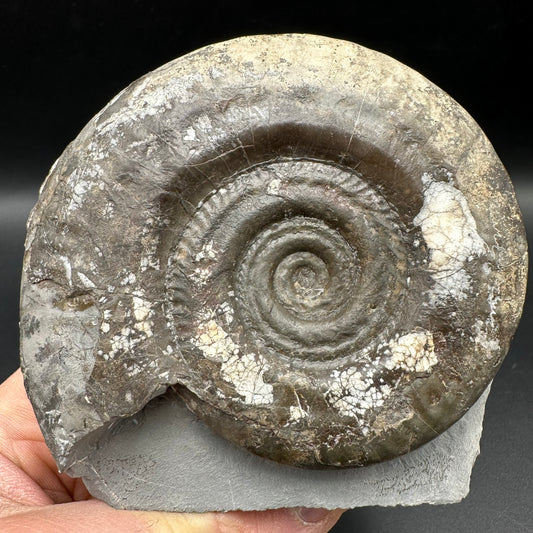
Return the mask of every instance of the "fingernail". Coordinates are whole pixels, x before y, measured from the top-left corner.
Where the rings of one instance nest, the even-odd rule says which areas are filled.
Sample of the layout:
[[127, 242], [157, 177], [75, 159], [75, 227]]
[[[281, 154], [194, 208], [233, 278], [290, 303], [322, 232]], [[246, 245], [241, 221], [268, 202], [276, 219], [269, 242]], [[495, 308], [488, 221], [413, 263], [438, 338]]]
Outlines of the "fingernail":
[[328, 516], [329, 512], [327, 509], [319, 508], [310, 508], [302, 507], [296, 509], [296, 513], [299, 519], [304, 523], [308, 524], [312, 524], [317, 523], [323, 520]]

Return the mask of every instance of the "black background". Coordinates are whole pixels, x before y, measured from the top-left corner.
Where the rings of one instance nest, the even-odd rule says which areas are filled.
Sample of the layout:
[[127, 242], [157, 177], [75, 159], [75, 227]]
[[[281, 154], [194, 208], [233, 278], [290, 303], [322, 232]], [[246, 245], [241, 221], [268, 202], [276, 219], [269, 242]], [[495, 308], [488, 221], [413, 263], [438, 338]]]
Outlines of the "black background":
[[[24, 238], [24, 223], [48, 169], [85, 123], [125, 86], [143, 74], [180, 55], [207, 44], [246, 34], [294, 32], [315, 33], [353, 41], [390, 55], [416, 69], [453, 96], [474, 117], [491, 140], [513, 179], [528, 229], [533, 227], [532, 96], [531, 88], [533, 16], [528, 2], [487, 0], [476, 2], [344, 2], [329, 1], [276, 4], [261, 2], [207, 4], [202, 2], [114, 1], [40, 2], [0, 0], [0, 339], [0, 382], [18, 367], [18, 289]], [[470, 494], [461, 504], [407, 508], [367, 508], [348, 511], [333, 532], [533, 532], [533, 449], [531, 395], [533, 379], [532, 337], [533, 303], [528, 297], [523, 319], [509, 354], [494, 383], [488, 403], [480, 455], [473, 471]]]

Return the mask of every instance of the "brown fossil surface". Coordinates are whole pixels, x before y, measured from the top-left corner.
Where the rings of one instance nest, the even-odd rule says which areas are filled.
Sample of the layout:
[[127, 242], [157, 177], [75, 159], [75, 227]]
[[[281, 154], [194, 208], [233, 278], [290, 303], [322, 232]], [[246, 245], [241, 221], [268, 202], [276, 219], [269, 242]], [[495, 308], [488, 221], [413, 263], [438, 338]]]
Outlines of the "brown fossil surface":
[[25, 382], [46, 440], [59, 466], [67, 472], [115, 422], [140, 411], [151, 399], [172, 387], [193, 411], [221, 435], [256, 454], [282, 463], [313, 468], [362, 466], [404, 454], [437, 436], [463, 415], [491, 381], [506, 354], [521, 313], [525, 293], [527, 254], [524, 226], [508, 175], [480, 127], [452, 98], [415, 71], [382, 54], [349, 42], [300, 34], [245, 37], [206, 47], [169, 63], [131, 84], [94, 117], [53, 166], [29, 220], [21, 299], [21, 351]]

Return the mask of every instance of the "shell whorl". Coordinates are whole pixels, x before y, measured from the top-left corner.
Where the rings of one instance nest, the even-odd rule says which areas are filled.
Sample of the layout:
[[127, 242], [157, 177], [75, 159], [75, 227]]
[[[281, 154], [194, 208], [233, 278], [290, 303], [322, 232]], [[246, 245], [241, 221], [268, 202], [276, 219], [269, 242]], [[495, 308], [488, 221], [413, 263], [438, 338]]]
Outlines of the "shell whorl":
[[[151, 399], [173, 386], [190, 409], [222, 435], [257, 454], [287, 464], [314, 468], [359, 466], [404, 454], [445, 430], [468, 409], [491, 380], [505, 354], [519, 318], [524, 294], [526, 244], [518, 208], [508, 177], [488, 141], [468, 114], [444, 93], [415, 72], [389, 58], [356, 45], [313, 35], [248, 37], [208, 47], [164, 66], [131, 85], [89, 123], [52, 169], [30, 221], [22, 293], [21, 341], [25, 374], [49, 446], [64, 469], [75, 463], [80, 441], [96, 438], [116, 420], [137, 412]], [[44, 372], [55, 372], [66, 360], [68, 371], [54, 382], [38, 385]]]
[[378, 342], [391, 319], [381, 304], [381, 284], [393, 287], [396, 300], [390, 304], [399, 308], [405, 293], [408, 249], [406, 232], [387, 203], [355, 174], [323, 162], [299, 160], [274, 162], [254, 167], [241, 173], [215, 191], [198, 209], [185, 229], [169, 263], [170, 312], [179, 332], [195, 331], [208, 315], [216, 316], [226, 324], [236, 322], [234, 334], [242, 339], [239, 343], [273, 350], [281, 357], [309, 362], [336, 359], [367, 347], [369, 342]]

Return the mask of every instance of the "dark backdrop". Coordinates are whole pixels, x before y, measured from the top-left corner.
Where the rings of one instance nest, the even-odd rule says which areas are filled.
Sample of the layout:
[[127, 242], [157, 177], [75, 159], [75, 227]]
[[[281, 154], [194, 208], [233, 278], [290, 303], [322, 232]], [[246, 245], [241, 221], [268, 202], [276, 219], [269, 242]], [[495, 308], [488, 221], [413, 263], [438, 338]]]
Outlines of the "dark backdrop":
[[[331, 0], [314, 3], [219, 2], [216, 6], [202, 2], [114, 1], [93, 0], [42, 2], [0, 0], [0, 332], [3, 346], [0, 355], [0, 382], [18, 366], [18, 289], [24, 238], [24, 222], [49, 167], [87, 121], [124, 87], [139, 76], [180, 55], [204, 45], [245, 34], [292, 32], [316, 33], [349, 40], [386, 53], [420, 71], [463, 105], [484, 129], [512, 176], [528, 227], [533, 226], [532, 135], [531, 87], [533, 19], [529, 2], [488, 0], [473, 2], [339, 2]], [[533, 532], [532, 402], [530, 393], [533, 374], [530, 332], [533, 326], [533, 305], [530, 298], [511, 350], [494, 384], [488, 403], [480, 456], [474, 469], [470, 495], [459, 505], [389, 509], [369, 508], [348, 511], [334, 532]]]

